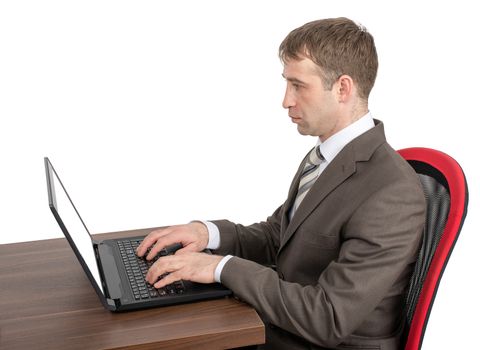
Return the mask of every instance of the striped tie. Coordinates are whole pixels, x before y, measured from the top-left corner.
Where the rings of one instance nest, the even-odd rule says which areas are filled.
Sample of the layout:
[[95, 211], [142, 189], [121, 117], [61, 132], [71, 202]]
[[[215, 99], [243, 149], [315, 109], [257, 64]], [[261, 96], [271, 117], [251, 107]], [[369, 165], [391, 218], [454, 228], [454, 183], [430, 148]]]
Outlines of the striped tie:
[[289, 220], [293, 218], [294, 214], [310, 189], [316, 180], [319, 174], [320, 168], [319, 166], [325, 159], [320, 151], [320, 147], [316, 146], [310, 153], [307, 161], [304, 167], [301, 179], [300, 178], [299, 186], [296, 198], [292, 207], [291, 207]]

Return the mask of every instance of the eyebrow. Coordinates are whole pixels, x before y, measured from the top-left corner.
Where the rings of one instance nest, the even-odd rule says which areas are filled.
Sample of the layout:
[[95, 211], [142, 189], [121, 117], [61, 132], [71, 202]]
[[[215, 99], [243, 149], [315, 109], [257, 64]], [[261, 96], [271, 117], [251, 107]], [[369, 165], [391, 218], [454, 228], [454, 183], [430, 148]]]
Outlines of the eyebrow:
[[282, 72], [282, 77], [288, 81], [290, 82], [299, 84], [306, 85], [306, 83], [305, 82], [300, 80], [296, 78], [287, 78]]

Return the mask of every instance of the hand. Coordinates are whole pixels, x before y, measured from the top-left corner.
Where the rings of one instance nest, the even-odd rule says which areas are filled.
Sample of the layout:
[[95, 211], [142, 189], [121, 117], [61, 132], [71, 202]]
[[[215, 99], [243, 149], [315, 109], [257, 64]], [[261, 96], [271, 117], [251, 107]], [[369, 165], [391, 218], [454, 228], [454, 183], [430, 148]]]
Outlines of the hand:
[[137, 255], [142, 258], [150, 247], [153, 247], [145, 259], [149, 260], [152, 259], [164, 248], [175, 243], [180, 243], [184, 246], [176, 252], [178, 253], [185, 252], [199, 252], [204, 250], [207, 246], [209, 237], [207, 228], [202, 222], [194, 222], [184, 225], [178, 225], [156, 230], [147, 235], [137, 249]]
[[[214, 277], [214, 273], [217, 266], [223, 257], [221, 256], [195, 252], [189, 252], [179, 253], [179, 250], [176, 254], [159, 258], [152, 266], [147, 273], [145, 280], [156, 288], [160, 288], [179, 280], [187, 280], [202, 283], [211, 283], [215, 282]], [[170, 273], [168, 275], [159, 280], [157, 279], [166, 273]]]

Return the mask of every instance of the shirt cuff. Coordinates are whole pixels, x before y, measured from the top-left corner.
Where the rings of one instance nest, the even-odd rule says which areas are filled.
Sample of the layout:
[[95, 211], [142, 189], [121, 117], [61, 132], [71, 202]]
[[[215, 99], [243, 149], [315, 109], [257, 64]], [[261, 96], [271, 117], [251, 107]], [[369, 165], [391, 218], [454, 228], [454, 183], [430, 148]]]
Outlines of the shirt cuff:
[[224, 257], [223, 257], [221, 261], [218, 264], [214, 272], [214, 278], [216, 282], [221, 283], [221, 278], [220, 280], [221, 274], [221, 273], [225, 264], [233, 257], [232, 255], [228, 255]]
[[200, 221], [207, 227], [209, 238], [208, 243], [206, 248], [208, 249], [212, 249], [214, 250], [219, 248], [220, 246], [220, 233], [218, 228], [214, 223], [207, 221]]

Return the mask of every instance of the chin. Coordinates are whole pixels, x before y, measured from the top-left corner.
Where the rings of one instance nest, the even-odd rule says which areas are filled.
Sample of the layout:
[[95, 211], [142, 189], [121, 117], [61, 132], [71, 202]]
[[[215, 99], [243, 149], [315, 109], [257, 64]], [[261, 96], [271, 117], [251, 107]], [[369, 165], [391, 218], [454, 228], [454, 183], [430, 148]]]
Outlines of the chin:
[[304, 136], [314, 136], [310, 131], [306, 129], [301, 127], [302, 126], [297, 126], [297, 130], [299, 133], [300, 134]]

